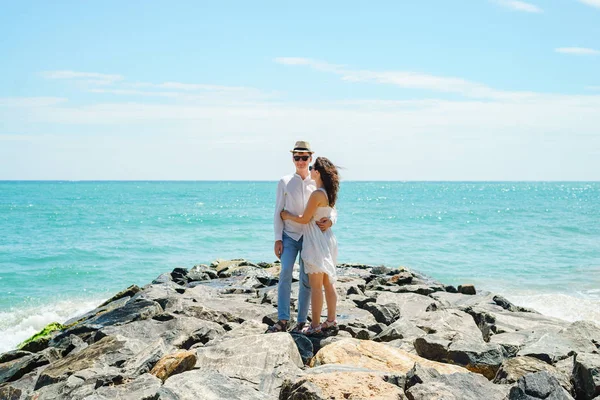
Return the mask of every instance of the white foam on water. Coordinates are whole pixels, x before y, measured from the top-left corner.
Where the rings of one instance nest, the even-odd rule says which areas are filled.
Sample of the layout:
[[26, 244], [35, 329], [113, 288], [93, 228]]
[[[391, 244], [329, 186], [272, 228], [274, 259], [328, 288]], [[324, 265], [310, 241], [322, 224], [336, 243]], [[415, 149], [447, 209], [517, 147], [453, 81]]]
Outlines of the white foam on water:
[[48, 324], [54, 322], [62, 323], [73, 317], [83, 314], [95, 308], [105, 300], [101, 299], [91, 299], [76, 299], [64, 300], [57, 303], [43, 305], [35, 307], [29, 307], [14, 309], [0, 313], [0, 353], [15, 349], [18, 344], [27, 339], [42, 329]]
[[529, 292], [525, 293], [515, 293], [505, 297], [515, 304], [521, 306], [529, 307], [545, 315], [562, 319], [571, 322], [579, 320], [588, 320], [600, 324], [600, 298], [589, 293], [580, 294], [550, 293]]

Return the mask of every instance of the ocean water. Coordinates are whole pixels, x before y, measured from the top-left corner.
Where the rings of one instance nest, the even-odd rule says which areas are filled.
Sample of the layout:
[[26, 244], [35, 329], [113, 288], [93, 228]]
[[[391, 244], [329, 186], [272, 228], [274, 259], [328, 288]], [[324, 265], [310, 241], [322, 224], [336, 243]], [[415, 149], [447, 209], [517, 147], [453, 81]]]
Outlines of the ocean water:
[[[188, 267], [218, 259], [245, 258], [255, 262], [274, 260], [272, 224], [276, 182], [18, 182], [0, 182], [0, 352], [8, 350], [51, 321], [59, 322], [93, 308], [101, 301], [131, 284], [144, 285], [160, 274], [178, 266]], [[494, 291], [521, 305], [532, 307], [545, 314], [569, 320], [587, 319], [600, 323], [600, 182], [342, 182], [338, 205], [339, 221], [333, 228], [339, 242], [339, 262], [356, 262], [392, 266], [407, 266], [448, 284], [474, 283], [478, 289]]]

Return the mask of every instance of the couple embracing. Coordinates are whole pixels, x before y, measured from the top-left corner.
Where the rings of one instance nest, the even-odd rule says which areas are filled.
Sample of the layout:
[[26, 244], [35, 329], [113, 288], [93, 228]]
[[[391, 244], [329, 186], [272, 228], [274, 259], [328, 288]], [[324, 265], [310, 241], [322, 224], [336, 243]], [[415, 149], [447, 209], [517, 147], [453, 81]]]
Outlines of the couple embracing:
[[[303, 333], [307, 335], [317, 335], [325, 331], [337, 329], [336, 314], [337, 293], [334, 284], [336, 280], [337, 242], [331, 228], [337, 218], [335, 207], [339, 186], [339, 178], [336, 166], [324, 157], [318, 157], [313, 161], [313, 152], [308, 142], [298, 141], [291, 151], [292, 159], [296, 169], [294, 174], [285, 176], [278, 182], [276, 207], [274, 218], [275, 238], [274, 253], [282, 261], [278, 287], [278, 320], [267, 332], [280, 332], [289, 330], [292, 275], [295, 262], [300, 253], [300, 274], [297, 325], [290, 331]], [[327, 319], [321, 323], [321, 315], [323, 307], [323, 289], [327, 306]], [[311, 305], [311, 324], [307, 323], [309, 305]]]

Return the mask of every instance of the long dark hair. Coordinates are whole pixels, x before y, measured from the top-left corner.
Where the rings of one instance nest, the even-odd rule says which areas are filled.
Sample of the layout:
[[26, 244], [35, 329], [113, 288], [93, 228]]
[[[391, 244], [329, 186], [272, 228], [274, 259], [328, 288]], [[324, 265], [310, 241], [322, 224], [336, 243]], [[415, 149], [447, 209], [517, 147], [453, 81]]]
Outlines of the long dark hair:
[[337, 195], [339, 190], [339, 181], [338, 168], [328, 159], [324, 157], [317, 157], [314, 163], [314, 167], [320, 174], [321, 179], [328, 196], [329, 204], [332, 207], [334, 207], [337, 199]]

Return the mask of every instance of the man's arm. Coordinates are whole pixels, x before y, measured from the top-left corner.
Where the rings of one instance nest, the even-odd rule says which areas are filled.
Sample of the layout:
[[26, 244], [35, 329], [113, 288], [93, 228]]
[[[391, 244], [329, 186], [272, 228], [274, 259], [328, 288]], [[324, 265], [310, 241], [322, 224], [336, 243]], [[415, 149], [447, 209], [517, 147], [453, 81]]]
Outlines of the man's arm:
[[283, 230], [283, 221], [280, 216], [280, 214], [283, 209], [285, 205], [285, 190], [284, 188], [285, 184], [282, 178], [278, 184], [276, 198], [276, 203], [274, 215], [274, 238], [275, 242], [274, 247], [274, 253], [279, 259], [283, 250], [282, 240]]

